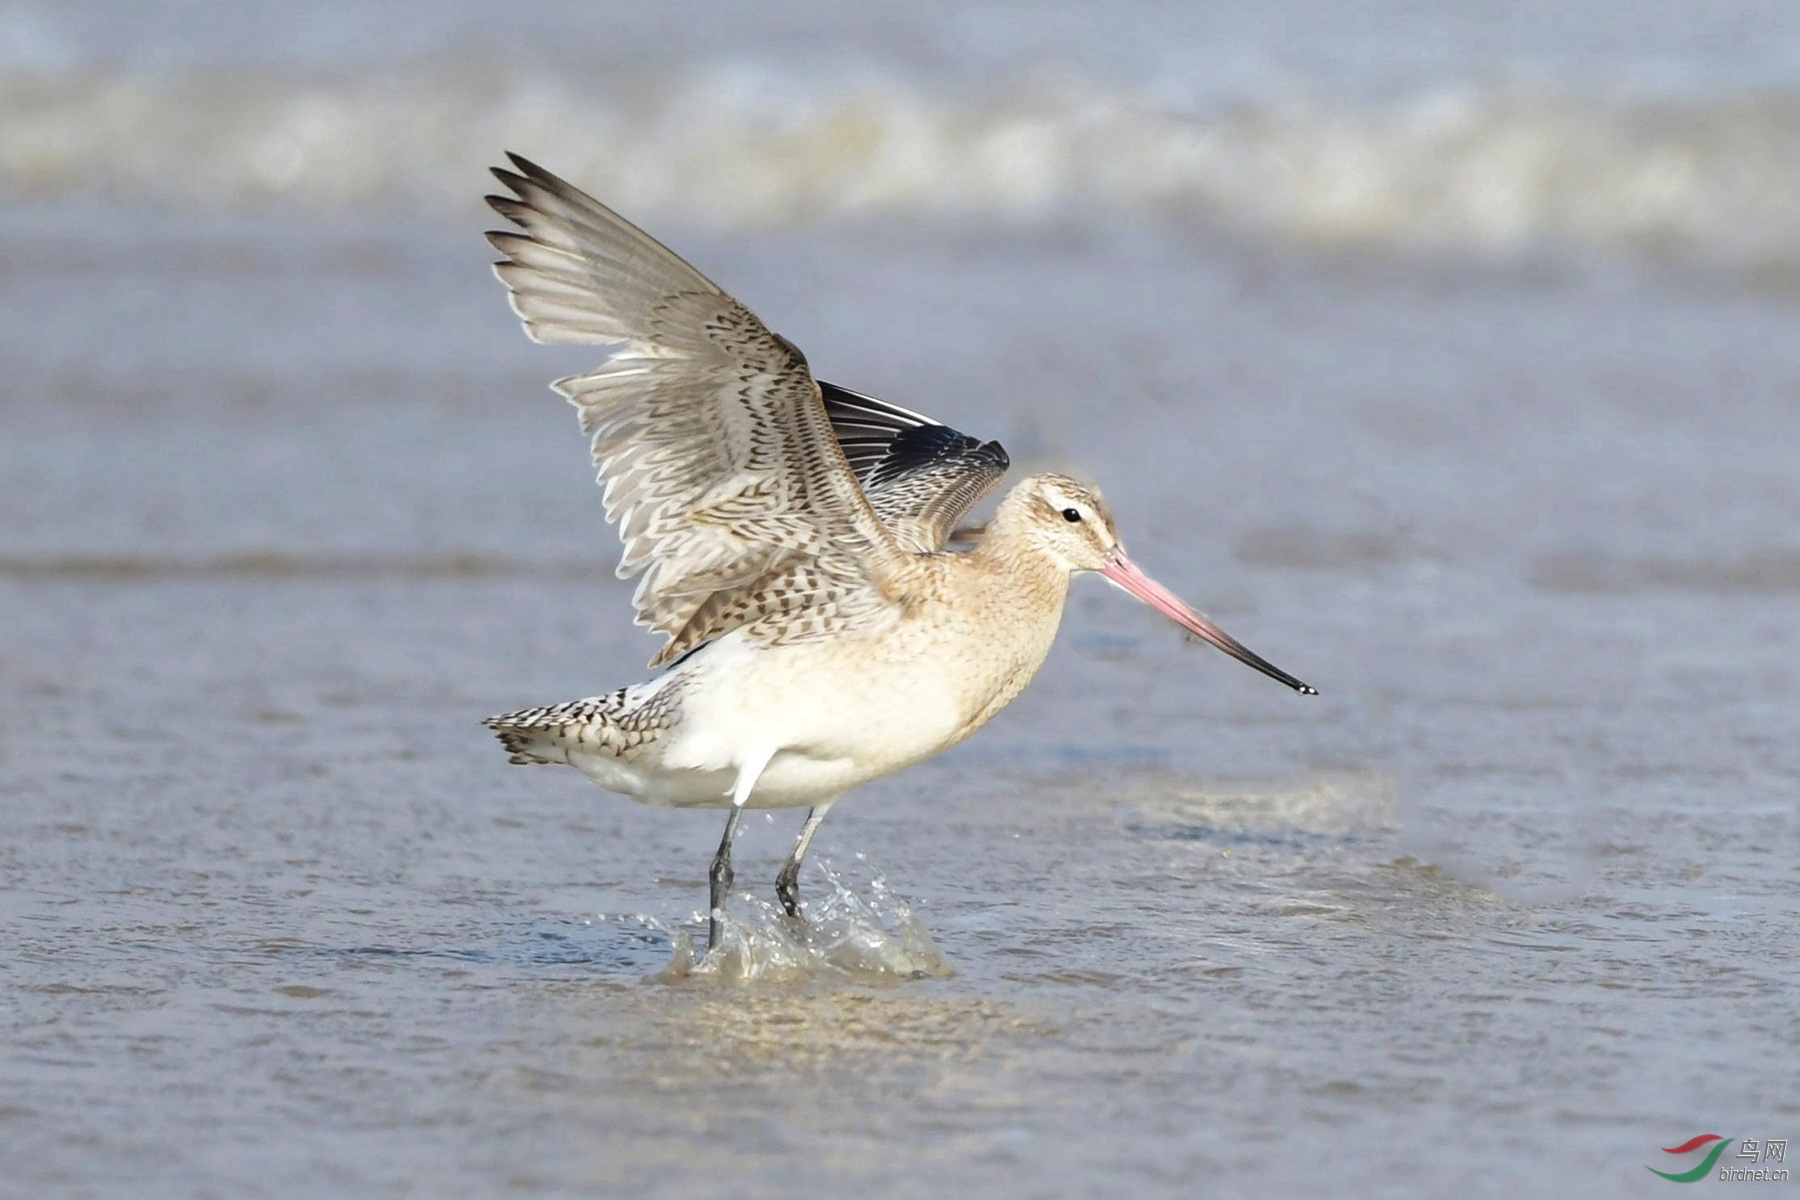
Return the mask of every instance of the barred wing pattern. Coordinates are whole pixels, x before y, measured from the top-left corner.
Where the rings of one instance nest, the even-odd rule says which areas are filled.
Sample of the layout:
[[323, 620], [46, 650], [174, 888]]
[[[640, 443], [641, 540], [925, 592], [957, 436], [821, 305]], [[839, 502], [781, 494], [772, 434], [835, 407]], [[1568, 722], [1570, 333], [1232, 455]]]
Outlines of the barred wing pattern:
[[1000, 481], [1011, 463], [998, 441], [983, 442], [905, 408], [822, 381], [819, 385], [826, 412], [850, 465], [874, 509], [902, 548], [918, 553], [940, 552], [968, 510]]
[[493, 171], [514, 197], [489, 196], [489, 205], [524, 231], [488, 234], [505, 259], [494, 267], [529, 335], [538, 342], [604, 344], [614, 349], [601, 366], [552, 385], [575, 405], [592, 446], [608, 519], [618, 523], [625, 550], [617, 571], [622, 578], [642, 574], [634, 599], [638, 622], [670, 637], [650, 665], [659, 665], [740, 626], [765, 643], [814, 637], [891, 620], [900, 612], [893, 595], [904, 557], [866, 499], [839, 446], [803, 356], [750, 312], [653, 239], [574, 187], [516, 155], [508, 155], [517, 171]]

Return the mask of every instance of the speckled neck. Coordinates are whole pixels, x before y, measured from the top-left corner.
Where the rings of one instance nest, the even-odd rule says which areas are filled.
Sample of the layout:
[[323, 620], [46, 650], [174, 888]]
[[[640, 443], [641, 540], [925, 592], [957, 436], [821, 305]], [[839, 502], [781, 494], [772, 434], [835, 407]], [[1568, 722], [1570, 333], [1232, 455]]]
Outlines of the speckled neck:
[[1032, 508], [1032, 500], [1023, 484], [1014, 488], [1003, 500], [976, 550], [972, 552], [972, 566], [978, 571], [1005, 581], [1018, 605], [1060, 611], [1070, 578], [1068, 569], [1046, 550], [1040, 538], [1034, 536], [1033, 527], [1038, 518]]

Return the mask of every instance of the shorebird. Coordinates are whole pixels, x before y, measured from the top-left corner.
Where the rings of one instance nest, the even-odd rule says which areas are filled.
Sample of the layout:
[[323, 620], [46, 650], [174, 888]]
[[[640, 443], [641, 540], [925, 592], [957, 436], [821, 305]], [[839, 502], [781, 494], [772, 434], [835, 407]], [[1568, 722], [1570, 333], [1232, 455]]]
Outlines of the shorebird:
[[487, 235], [503, 258], [494, 267], [528, 336], [536, 342], [609, 347], [601, 365], [551, 385], [577, 408], [603, 488], [604, 509], [624, 541], [619, 577], [642, 576], [634, 595], [637, 622], [668, 637], [649, 667], [667, 668], [650, 680], [597, 696], [488, 718], [514, 764], [571, 764], [602, 788], [652, 805], [728, 809], [725, 832], [710, 868], [709, 947], [717, 945], [732, 877], [731, 846], [745, 808], [810, 808], [775, 887], [786, 913], [799, 919], [799, 868], [822, 819], [845, 791], [930, 757], [966, 739], [1022, 691], [1048, 655], [1074, 575], [1095, 571], [1213, 646], [1305, 695], [1316, 691], [1247, 649], [1131, 563], [1099, 490], [1064, 474], [1033, 474], [1008, 491], [972, 550], [947, 548], [958, 523], [1009, 469], [1006, 451], [905, 408], [815, 379], [802, 352], [663, 245], [582, 191], [515, 154], [492, 174], [513, 194], [486, 200], [519, 229]]

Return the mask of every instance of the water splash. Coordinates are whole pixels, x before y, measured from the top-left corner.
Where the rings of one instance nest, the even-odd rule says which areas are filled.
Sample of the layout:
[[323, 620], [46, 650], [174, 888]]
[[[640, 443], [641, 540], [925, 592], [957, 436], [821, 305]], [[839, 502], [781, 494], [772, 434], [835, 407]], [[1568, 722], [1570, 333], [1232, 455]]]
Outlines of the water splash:
[[722, 927], [719, 947], [697, 954], [693, 935], [685, 928], [669, 930], [672, 946], [670, 962], [651, 979], [659, 981], [711, 980], [728, 983], [794, 982], [820, 978], [851, 979], [866, 982], [948, 977], [953, 973], [907, 900], [891, 889], [880, 872], [869, 878], [864, 895], [827, 863], [819, 871], [829, 888], [823, 895], [802, 902], [804, 920], [796, 921], [775, 905], [755, 895], [734, 895]]

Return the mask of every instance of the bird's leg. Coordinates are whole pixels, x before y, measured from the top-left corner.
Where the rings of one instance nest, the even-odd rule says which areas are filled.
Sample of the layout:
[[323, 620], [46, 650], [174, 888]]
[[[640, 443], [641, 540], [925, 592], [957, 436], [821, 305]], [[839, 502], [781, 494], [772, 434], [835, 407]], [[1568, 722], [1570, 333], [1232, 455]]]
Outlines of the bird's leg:
[[740, 764], [731, 796], [732, 806], [723, 837], [709, 873], [710, 893], [708, 951], [715, 949], [720, 940], [727, 896], [734, 877], [730, 859], [732, 846], [743, 811], [757, 780], [775, 752], [770, 750], [756, 753]]
[[776, 891], [787, 914], [796, 919], [800, 918], [798, 887], [799, 872], [813, 836], [834, 802], [829, 800], [811, 808], [799, 834], [794, 848], [778, 876], [776, 883]]
[[726, 899], [734, 877], [731, 861], [731, 849], [743, 811], [742, 805], [734, 804], [727, 821], [724, 834], [709, 873], [710, 895], [708, 950], [715, 948], [720, 940], [721, 926], [725, 911]]

